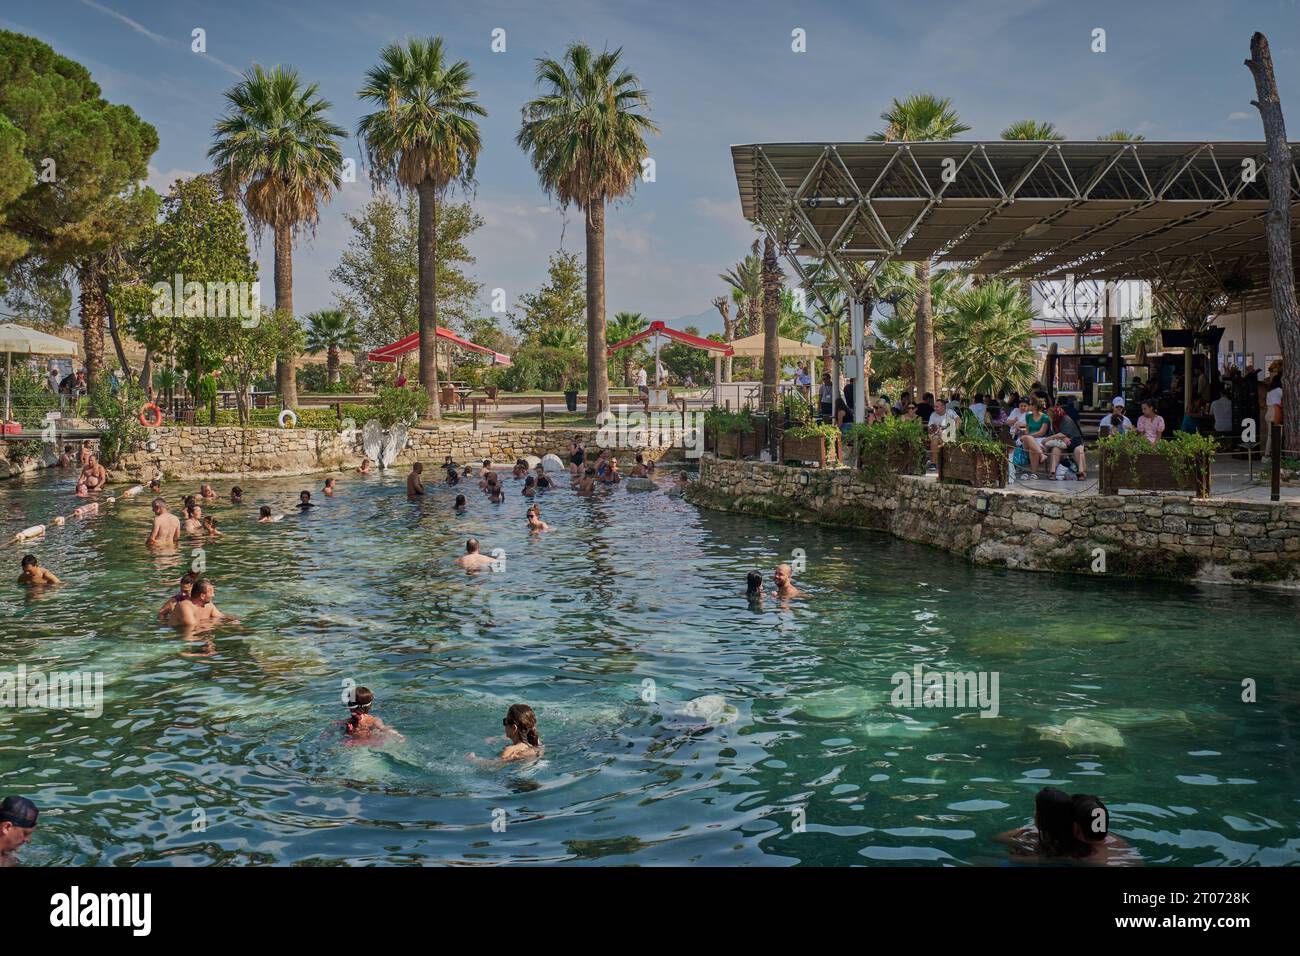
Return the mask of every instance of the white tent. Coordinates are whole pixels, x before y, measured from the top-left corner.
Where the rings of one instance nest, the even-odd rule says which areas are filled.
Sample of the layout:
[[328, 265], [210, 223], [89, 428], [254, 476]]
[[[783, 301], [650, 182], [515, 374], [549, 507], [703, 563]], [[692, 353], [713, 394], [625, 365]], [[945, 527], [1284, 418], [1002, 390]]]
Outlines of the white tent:
[[5, 421], [11, 420], [10, 386], [12, 362], [12, 354], [17, 353], [21, 355], [50, 355], [77, 356], [76, 344], [67, 340], [12, 323], [0, 324], [0, 351], [6, 352], [6, 370]]
[[[778, 341], [779, 356], [786, 357], [818, 358], [822, 353], [822, 347], [785, 338], [779, 336]], [[764, 337], [762, 333], [757, 333], [731, 342], [736, 357], [762, 357], [764, 353]]]

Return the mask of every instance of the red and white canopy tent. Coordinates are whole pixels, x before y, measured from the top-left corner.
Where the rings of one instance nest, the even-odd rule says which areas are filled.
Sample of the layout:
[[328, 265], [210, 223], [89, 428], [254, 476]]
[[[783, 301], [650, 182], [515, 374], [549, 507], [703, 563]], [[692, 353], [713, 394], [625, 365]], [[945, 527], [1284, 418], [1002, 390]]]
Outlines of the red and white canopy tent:
[[700, 337], [668, 327], [663, 321], [655, 320], [646, 329], [628, 338], [607, 347], [607, 356], [612, 356], [616, 350], [635, 345], [652, 336], [654, 337], [654, 353], [656, 373], [656, 386], [658, 381], [660, 339], [661, 335], [671, 340], [691, 347], [708, 351], [713, 353], [715, 390], [717, 384], [721, 379], [721, 358], [734, 354], [731, 344]]
[[[436, 332], [437, 338], [446, 342], [449, 346], [453, 345], [468, 350], [490, 355], [493, 365], [510, 366], [512, 362], [509, 356], [463, 338], [442, 327], [437, 327]], [[419, 349], [420, 334], [416, 332], [388, 345], [371, 351], [368, 355], [369, 361], [394, 362], [400, 356]]]

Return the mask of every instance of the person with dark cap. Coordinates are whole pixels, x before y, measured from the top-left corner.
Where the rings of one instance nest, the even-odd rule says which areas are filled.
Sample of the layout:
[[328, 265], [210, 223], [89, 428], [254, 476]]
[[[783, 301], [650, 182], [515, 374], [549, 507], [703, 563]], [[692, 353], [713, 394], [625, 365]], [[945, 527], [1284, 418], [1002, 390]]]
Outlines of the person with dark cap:
[[29, 841], [36, 826], [39, 811], [31, 800], [18, 796], [7, 796], [0, 804], [0, 867], [18, 865], [16, 852]]

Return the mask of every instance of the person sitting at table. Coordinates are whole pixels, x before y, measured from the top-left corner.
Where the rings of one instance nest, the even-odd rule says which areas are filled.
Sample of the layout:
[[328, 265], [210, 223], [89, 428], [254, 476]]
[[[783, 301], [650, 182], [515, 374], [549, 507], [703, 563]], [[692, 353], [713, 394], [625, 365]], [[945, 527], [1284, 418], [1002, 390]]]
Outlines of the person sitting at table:
[[1030, 458], [1030, 472], [1035, 473], [1042, 469], [1046, 455], [1041, 443], [1049, 434], [1051, 427], [1051, 418], [1046, 412], [1040, 399], [1035, 399], [1033, 409], [1024, 419], [1024, 432], [1021, 438], [1021, 443]]
[[1107, 429], [1106, 434], [1118, 434], [1130, 431], [1135, 427], [1132, 422], [1125, 414], [1125, 400], [1119, 396], [1115, 396], [1112, 400], [1110, 414], [1103, 418], [1099, 425], [1099, 430], [1103, 428]]
[[1147, 399], [1140, 404], [1142, 412], [1136, 424], [1137, 431], [1153, 445], [1159, 441], [1165, 429], [1165, 421], [1163, 417], [1157, 414], [1153, 400]]
[[1055, 479], [1057, 475], [1057, 467], [1064, 453], [1072, 454], [1076, 465], [1078, 481], [1086, 480], [1086, 461], [1083, 435], [1079, 426], [1059, 404], [1052, 411], [1055, 426], [1053, 433], [1041, 444], [1049, 449], [1048, 476]]

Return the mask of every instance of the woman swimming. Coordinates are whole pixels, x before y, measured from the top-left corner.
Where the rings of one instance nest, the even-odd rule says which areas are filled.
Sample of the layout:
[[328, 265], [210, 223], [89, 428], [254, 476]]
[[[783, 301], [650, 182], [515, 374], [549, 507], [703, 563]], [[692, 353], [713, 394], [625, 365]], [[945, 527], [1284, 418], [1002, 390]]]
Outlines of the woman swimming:
[[543, 749], [537, 727], [537, 718], [532, 708], [524, 704], [514, 704], [509, 709], [503, 721], [505, 734], [509, 742], [496, 761], [485, 760], [472, 753], [468, 755], [471, 760], [483, 764], [530, 759], [541, 756]]
[[349, 718], [342, 722], [343, 732], [350, 741], [377, 740], [390, 736], [404, 740], [403, 736], [370, 712], [374, 702], [374, 693], [365, 687], [356, 687], [352, 702], [349, 706], [350, 714]]

